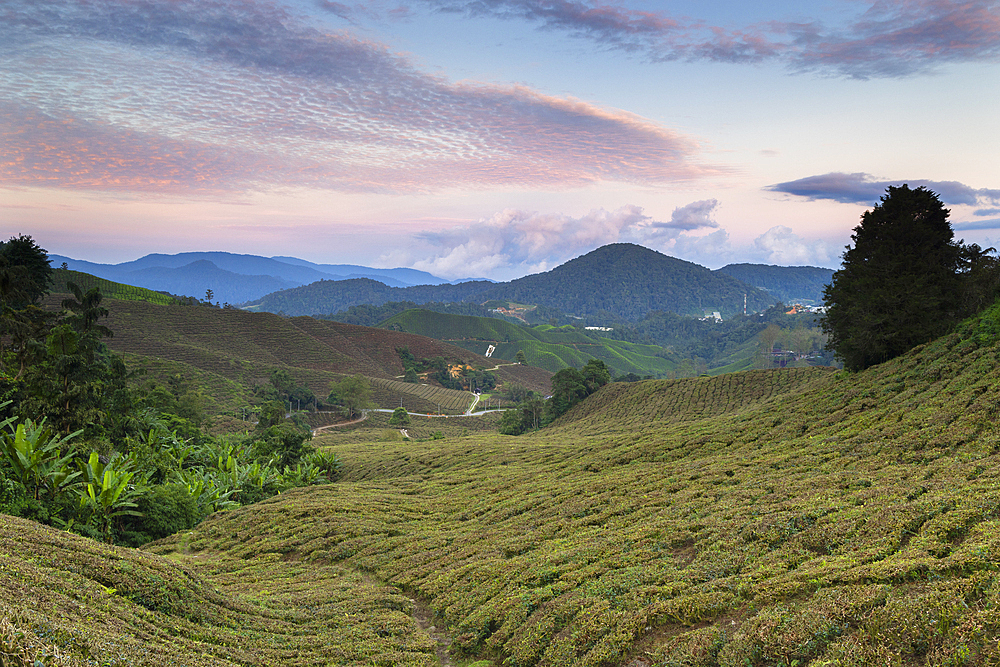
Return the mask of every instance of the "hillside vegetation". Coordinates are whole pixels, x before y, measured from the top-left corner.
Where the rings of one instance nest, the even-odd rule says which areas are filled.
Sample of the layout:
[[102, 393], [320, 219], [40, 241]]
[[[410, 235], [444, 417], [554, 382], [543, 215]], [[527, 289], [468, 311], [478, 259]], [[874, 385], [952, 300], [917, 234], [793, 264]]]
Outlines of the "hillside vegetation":
[[635, 321], [654, 311], [668, 311], [684, 315], [704, 316], [706, 312], [718, 311], [727, 316], [743, 311], [745, 296], [751, 311], [762, 310], [776, 302], [775, 298], [730, 276], [632, 244], [613, 244], [604, 246], [544, 273], [535, 274], [504, 283], [482, 281], [445, 285], [392, 288], [372, 280], [323, 281], [271, 294], [248, 305], [252, 309], [296, 315], [332, 314], [362, 304], [377, 306], [390, 302], [410, 301], [415, 303], [472, 301], [480, 304], [490, 300], [506, 300], [555, 308], [573, 316], [601, 316], [618, 320]]
[[569, 367], [580, 367], [593, 358], [603, 360], [616, 376], [628, 374], [661, 376], [676, 372], [681, 363], [676, 355], [656, 345], [646, 345], [605, 338], [570, 327], [555, 327], [544, 325], [529, 328], [494, 318], [446, 314], [416, 309], [403, 312], [384, 321], [381, 326], [435, 338], [474, 351], [485, 352], [489, 345], [494, 345], [493, 358], [511, 360], [515, 359], [518, 351], [523, 351], [528, 364], [554, 372]]
[[[425, 599], [453, 632], [455, 649], [516, 665], [686, 664], [727, 665], [853, 664], [997, 664], [1000, 586], [996, 586], [998, 495], [998, 310], [971, 326], [872, 371], [852, 376], [816, 369], [753, 372], [726, 377], [612, 385], [564, 417], [556, 427], [528, 438], [478, 437], [441, 443], [384, 445], [376, 454], [367, 446], [339, 446], [348, 482], [265, 506], [256, 515], [220, 516], [199, 528], [191, 548], [240, 553], [246, 559], [277, 552], [349, 565]], [[294, 526], [280, 520], [281, 513], [301, 513], [311, 520]]]
[[799, 303], [821, 303], [823, 299], [823, 290], [832, 280], [834, 269], [808, 266], [798, 266], [792, 267], [743, 263], [726, 265], [716, 271], [729, 275], [749, 285], [764, 290], [776, 299], [788, 305]]
[[[422, 358], [442, 357], [479, 368], [493, 368], [497, 362], [469, 351], [421, 336], [301, 317], [284, 318], [271, 314], [197, 306], [161, 306], [138, 301], [121, 301], [109, 299], [104, 302], [111, 313], [106, 324], [115, 334], [105, 342], [113, 351], [123, 354], [133, 367], [147, 368], [154, 376], [182, 375], [200, 383], [216, 411], [230, 411], [247, 404], [253, 387], [266, 381], [271, 370], [283, 369], [318, 395], [326, 396], [332, 383], [345, 375], [361, 374], [372, 379], [375, 401], [386, 408], [398, 405], [402, 394], [406, 407], [415, 411], [437, 411], [439, 404], [460, 413], [470, 404], [470, 393], [392, 381], [404, 373], [396, 348], [406, 347]], [[548, 390], [547, 373], [526, 367], [506, 366], [493, 371], [501, 381], [511, 381], [541, 392]], [[49, 298], [50, 305], [58, 304], [61, 294]]]
[[177, 298], [169, 294], [127, 284], [119, 283], [89, 274], [67, 269], [53, 269], [52, 292], [68, 295], [71, 291], [66, 284], [69, 282], [75, 283], [84, 293], [97, 287], [105, 298], [127, 301], [142, 301], [160, 305], [170, 305], [178, 302]]
[[857, 375], [815, 368], [754, 371], [718, 377], [608, 385], [544, 431], [520, 437], [476, 433], [420, 442], [336, 440], [345, 475], [338, 484], [288, 493], [237, 511], [217, 514], [195, 529], [150, 546], [156, 556], [121, 549], [90, 556], [97, 546], [75, 537], [4, 518], [1, 569], [13, 642], [48, 643], [78, 660], [154, 664], [439, 664], [433, 640], [446, 627], [453, 654], [495, 665], [688, 665], [758, 667], [801, 665], [1000, 665], [1000, 490], [1000, 304], [945, 337]]

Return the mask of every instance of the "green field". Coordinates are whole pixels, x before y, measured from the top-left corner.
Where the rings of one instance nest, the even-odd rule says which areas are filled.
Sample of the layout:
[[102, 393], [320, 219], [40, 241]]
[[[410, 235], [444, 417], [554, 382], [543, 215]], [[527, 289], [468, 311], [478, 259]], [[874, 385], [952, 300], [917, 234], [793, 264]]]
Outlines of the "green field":
[[722, 376], [606, 385], [547, 429], [517, 438], [455, 426], [439, 439], [403, 440], [380, 421], [321, 438], [344, 462], [343, 478], [333, 485], [293, 490], [256, 505], [214, 515], [193, 530], [147, 546], [147, 551], [112, 548], [18, 519], [0, 517], [0, 648], [29, 665], [47, 649], [56, 665], [421, 665], [651, 667], [995, 666], [1000, 659], [1000, 305], [950, 335], [856, 375], [822, 368], [751, 371]]
[[[106, 299], [102, 302], [111, 312], [106, 324], [115, 334], [106, 344], [125, 357], [130, 367], [160, 381], [177, 374], [201, 388], [210, 414], [237, 415], [252, 402], [253, 388], [267, 382], [271, 371], [282, 369], [321, 398], [328, 395], [331, 385], [347, 375], [365, 375], [371, 383], [373, 398], [379, 407], [398, 407], [401, 397], [406, 408], [419, 412], [463, 413], [472, 403], [472, 394], [425, 384], [407, 384], [394, 380], [404, 373], [396, 348], [405, 347], [423, 358], [439, 357], [478, 368], [493, 367], [496, 362], [461, 348], [422, 336], [301, 317], [287, 318], [272, 314], [204, 306], [160, 305], [146, 301]], [[547, 394], [549, 373], [535, 368], [515, 365], [496, 370], [499, 382], [514, 382]], [[55, 294], [48, 298], [49, 307], [56, 308], [64, 295]]]
[[419, 309], [414, 309], [398, 314], [379, 325], [441, 340], [483, 355], [491, 344], [495, 346], [492, 358], [514, 361], [518, 351], [523, 351], [528, 364], [553, 372], [569, 367], [581, 367], [592, 359], [601, 359], [616, 376], [631, 373], [643, 376], [673, 376], [681, 366], [680, 358], [659, 346], [635, 344], [601, 337], [592, 332], [584, 332], [571, 327], [554, 327], [547, 325], [524, 327], [500, 319], [446, 314]]
[[56, 268], [53, 272], [53, 279], [52, 290], [56, 293], [70, 293], [66, 282], [73, 282], [85, 293], [91, 289], [97, 287], [105, 298], [127, 301], [141, 301], [161, 305], [169, 305], [178, 302], [174, 296], [135, 286], [115, 282], [85, 273], [66, 269]]

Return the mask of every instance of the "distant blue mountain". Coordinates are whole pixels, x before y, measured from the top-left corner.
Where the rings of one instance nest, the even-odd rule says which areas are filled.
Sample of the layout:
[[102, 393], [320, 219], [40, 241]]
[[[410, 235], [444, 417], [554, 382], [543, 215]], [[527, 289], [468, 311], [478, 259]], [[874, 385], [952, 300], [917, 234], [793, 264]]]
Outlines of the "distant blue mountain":
[[151, 254], [133, 261], [116, 264], [100, 264], [58, 255], [49, 255], [53, 267], [66, 263], [69, 269], [85, 272], [110, 280], [183, 296], [193, 296], [203, 299], [208, 289], [213, 291], [213, 301], [238, 304], [257, 299], [267, 294], [324, 280], [340, 280], [358, 278], [370, 278], [389, 286], [402, 288], [417, 285], [437, 285], [449, 282], [428, 273], [407, 268], [381, 269], [351, 265], [321, 265], [289, 257], [275, 258], [219, 252], [190, 252], [171, 255]]
[[312, 268], [336, 276], [341, 279], [364, 278], [370, 278], [392, 287], [403, 287], [421, 285], [435, 285], [462, 282], [466, 281], [447, 281], [426, 272], [408, 268], [380, 269], [355, 265], [343, 265], [317, 264], [296, 258], [276, 256], [271, 259], [289, 264]]

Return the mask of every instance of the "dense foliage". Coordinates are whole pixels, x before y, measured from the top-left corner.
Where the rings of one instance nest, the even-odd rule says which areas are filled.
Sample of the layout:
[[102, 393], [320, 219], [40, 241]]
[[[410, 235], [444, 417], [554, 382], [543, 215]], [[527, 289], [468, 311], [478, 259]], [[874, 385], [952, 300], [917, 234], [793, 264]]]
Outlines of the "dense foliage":
[[[995, 268], [978, 246], [965, 246], [954, 240], [947, 210], [937, 195], [922, 186], [912, 190], [905, 184], [899, 187], [890, 186], [875, 208], [864, 213], [851, 238], [855, 244], [844, 252], [842, 265], [825, 291], [826, 313], [822, 326], [829, 336], [829, 345], [849, 370], [860, 370], [895, 357], [950, 330], [959, 320], [975, 311], [969, 304], [991, 300], [995, 293], [995, 285], [979, 283], [981, 274]], [[963, 294], [986, 287], [985, 298], [963, 298]]]
[[611, 375], [606, 365], [598, 359], [591, 359], [580, 369], [571, 367], [563, 369], [552, 375], [552, 394], [544, 399], [533, 392], [525, 392], [522, 387], [512, 387], [508, 395], [513, 399], [520, 398], [516, 407], [505, 412], [499, 427], [500, 433], [507, 435], [518, 435], [538, 429], [551, 423], [586, 398], [611, 381]]
[[363, 410], [373, 407], [371, 396], [371, 389], [368, 381], [363, 375], [347, 377], [332, 386], [328, 399], [329, 403], [339, 407], [349, 420], [361, 415]]
[[781, 266], [741, 263], [724, 266], [716, 271], [733, 277], [751, 286], [764, 290], [774, 298], [786, 304], [807, 303], [820, 303], [823, 299], [823, 291], [830, 282], [834, 271], [826, 268], [807, 266]]
[[[256, 502], [288, 488], [329, 480], [339, 465], [337, 459], [315, 453], [309, 442], [310, 431], [286, 420], [282, 403], [275, 414], [262, 410], [255, 431], [237, 436], [213, 438], [200, 429], [204, 416], [202, 395], [180, 376], [169, 378], [166, 385], [148, 381], [139, 388], [122, 358], [110, 351], [103, 341], [113, 333], [104, 323], [110, 314], [98, 285], [84, 290], [70, 280], [65, 284], [71, 295], [61, 301], [61, 311], [39, 309], [49, 278], [47, 254], [27, 236], [4, 243], [4, 262], [4, 276], [18, 278], [3, 294], [2, 339], [10, 343], [0, 348], [0, 389], [5, 400], [0, 407], [6, 419], [0, 422], [0, 512], [26, 517], [110, 541], [135, 545], [190, 527], [214, 511]], [[286, 373], [275, 372], [271, 379], [271, 390], [283, 400], [299, 389]]]
[[558, 309], [574, 316], [605, 315], [629, 321], [638, 320], [651, 311], [666, 310], [680, 314], [703, 316], [705, 312], [720, 311], [726, 316], [742, 311], [746, 295], [750, 310], [758, 310], [774, 303], [775, 298], [730, 276], [632, 244], [614, 244], [600, 248], [549, 271], [504, 283], [481, 281], [447, 285], [394, 288], [370, 279], [324, 281], [271, 294], [252, 304], [257, 309], [294, 315], [334, 313], [365, 304], [377, 307], [387, 303], [408, 301], [414, 303], [475, 301], [506, 300]]
[[30, 236], [20, 235], [0, 244], [0, 299], [4, 306], [17, 310], [21, 310], [30, 305], [38, 305], [41, 299], [48, 291], [52, 283], [52, 270], [45, 251]]
[[401, 301], [397, 302], [388, 302], [380, 305], [364, 304], [356, 305], [332, 314], [315, 316], [320, 319], [327, 319], [362, 326], [375, 327], [396, 315], [412, 309], [419, 308], [435, 312], [449, 314], [481, 316], [485, 317], [490, 316], [490, 309], [477, 303], [468, 302], [458, 303], [428, 302], [421, 304], [411, 301]]

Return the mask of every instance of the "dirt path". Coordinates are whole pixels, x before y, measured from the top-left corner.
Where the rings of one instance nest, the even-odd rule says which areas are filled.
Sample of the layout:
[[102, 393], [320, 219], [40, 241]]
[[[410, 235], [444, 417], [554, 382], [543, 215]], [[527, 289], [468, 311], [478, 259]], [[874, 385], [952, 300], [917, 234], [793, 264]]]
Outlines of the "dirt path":
[[363, 413], [361, 417], [353, 420], [318, 427], [312, 430], [313, 435], [317, 434], [321, 431], [329, 429], [342, 427], [359, 423], [367, 418], [367, 413]]
[[453, 667], [454, 663], [450, 655], [449, 650], [452, 640], [449, 634], [443, 630], [439, 630], [435, 624], [433, 612], [428, 605], [416, 599], [413, 599], [414, 605], [413, 617], [419, 627], [435, 641], [435, 648], [438, 659], [442, 667]]

